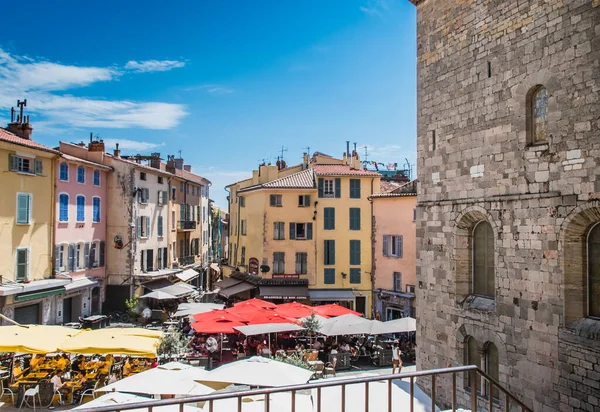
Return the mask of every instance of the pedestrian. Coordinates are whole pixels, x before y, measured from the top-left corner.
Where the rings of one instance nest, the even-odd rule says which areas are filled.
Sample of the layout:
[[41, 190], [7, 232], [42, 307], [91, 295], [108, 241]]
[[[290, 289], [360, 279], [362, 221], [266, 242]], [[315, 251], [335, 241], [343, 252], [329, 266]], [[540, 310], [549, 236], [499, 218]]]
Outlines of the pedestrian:
[[212, 371], [213, 367], [214, 358], [218, 349], [218, 342], [215, 337], [211, 335], [208, 339], [207, 338], [206, 344], [209, 354], [208, 365], [208, 369]]
[[397, 367], [398, 369], [398, 373], [401, 373], [402, 364], [401, 355], [401, 351], [399, 345], [399, 341], [395, 340], [393, 345], [392, 352], [392, 361], [393, 367], [392, 374], [394, 374], [396, 369]]

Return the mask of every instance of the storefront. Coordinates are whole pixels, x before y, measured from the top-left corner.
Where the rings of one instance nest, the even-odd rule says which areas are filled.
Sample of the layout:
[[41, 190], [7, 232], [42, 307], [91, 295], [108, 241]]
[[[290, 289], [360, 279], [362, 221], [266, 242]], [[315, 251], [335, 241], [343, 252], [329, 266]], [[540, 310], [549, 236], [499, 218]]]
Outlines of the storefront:
[[[57, 309], [62, 303], [61, 297], [65, 295], [65, 290], [64, 286], [71, 282], [70, 279], [46, 279], [27, 283], [18, 283], [4, 284], [0, 286], [0, 310], [3, 315], [20, 323], [31, 324], [52, 324], [57, 323]], [[7, 324], [7, 322], [2, 320], [0, 324]], [[60, 299], [60, 305], [57, 303]]]
[[382, 321], [387, 321], [405, 317], [415, 317], [414, 301], [415, 297], [413, 294], [383, 290], [378, 290], [375, 294], [376, 302], [375, 300], [376, 311]]
[[334, 303], [352, 310], [355, 310], [355, 295], [351, 290], [343, 289], [310, 289], [308, 292], [312, 307], [315, 306]]

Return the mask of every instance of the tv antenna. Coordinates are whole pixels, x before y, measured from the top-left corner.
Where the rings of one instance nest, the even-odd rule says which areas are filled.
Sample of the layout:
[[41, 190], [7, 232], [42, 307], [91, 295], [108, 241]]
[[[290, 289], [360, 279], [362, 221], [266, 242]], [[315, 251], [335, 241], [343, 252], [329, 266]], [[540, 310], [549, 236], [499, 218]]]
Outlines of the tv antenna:
[[271, 158], [269, 157], [270, 158], [265, 158], [258, 160], [259, 164], [270, 165], [271, 163]]
[[367, 146], [363, 146], [362, 149], [364, 149], [364, 162], [367, 162], [368, 160], [368, 148]]
[[282, 145], [280, 150], [281, 154], [280, 160], [283, 161], [284, 157], [284, 152], [287, 152], [288, 150], [286, 147], [285, 149], [283, 145]]
[[302, 148], [302, 150], [306, 150], [306, 152], [310, 158], [310, 147], [304, 147], [306, 148]]
[[180, 150], [178, 151], [179, 155], [180, 160], [182, 157], [182, 150]]

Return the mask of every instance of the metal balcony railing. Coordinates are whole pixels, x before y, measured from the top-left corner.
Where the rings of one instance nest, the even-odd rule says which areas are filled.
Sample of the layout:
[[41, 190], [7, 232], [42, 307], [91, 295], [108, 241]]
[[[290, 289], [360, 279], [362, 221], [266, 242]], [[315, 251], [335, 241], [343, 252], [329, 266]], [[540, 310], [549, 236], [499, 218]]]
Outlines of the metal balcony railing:
[[178, 229], [183, 230], [195, 230], [197, 225], [197, 222], [195, 221], [179, 221], [178, 224]]
[[182, 266], [191, 265], [195, 263], [195, 256], [187, 256], [183, 257], [179, 257], [178, 260], [180, 266]]
[[[431, 377], [431, 410], [436, 411], [436, 377], [451, 374], [452, 378], [452, 412], [457, 410], [457, 374], [463, 373], [468, 374], [471, 388], [477, 388], [477, 380], [482, 378], [488, 382], [488, 386], [497, 388], [503, 399], [497, 400], [491, 396], [485, 397], [480, 396], [476, 390], [471, 391], [470, 402], [470, 411], [483, 411], [477, 406], [485, 402], [489, 412], [500, 409], [504, 411], [509, 411], [512, 405], [518, 405], [523, 412], [533, 412], [497, 382], [474, 365], [464, 366], [414, 372], [338, 380], [323, 380], [313, 383], [282, 387], [219, 393], [182, 398], [155, 400], [146, 402], [100, 407], [86, 410], [97, 412], [123, 411], [137, 409], [146, 409], [151, 412], [155, 407], [169, 405], [179, 405], [179, 410], [183, 411], [184, 404], [193, 404], [201, 402], [207, 402], [209, 412], [221, 412], [220, 410], [214, 411], [214, 401], [225, 399], [237, 399], [237, 409], [227, 412], [242, 412], [242, 398], [258, 395], [264, 395], [265, 412], [270, 412], [269, 395], [277, 393], [290, 393], [291, 411], [296, 412], [296, 392], [316, 388], [315, 408], [316, 412], [322, 412], [321, 388], [330, 387], [341, 387], [341, 412], [346, 412], [346, 386], [352, 384], [364, 384], [365, 398], [364, 411], [369, 412], [369, 382], [387, 381], [387, 412], [397, 411], [392, 403], [392, 384], [393, 380], [409, 378], [410, 384], [410, 403], [408, 411], [414, 412], [415, 378]], [[372, 412], [384, 412], [378, 410]]]

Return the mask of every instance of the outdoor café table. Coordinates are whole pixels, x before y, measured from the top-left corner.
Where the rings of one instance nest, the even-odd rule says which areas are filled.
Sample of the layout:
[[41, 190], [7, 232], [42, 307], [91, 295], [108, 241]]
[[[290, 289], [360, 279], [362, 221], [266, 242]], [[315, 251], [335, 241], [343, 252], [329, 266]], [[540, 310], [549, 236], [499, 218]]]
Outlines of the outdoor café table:
[[26, 380], [31, 380], [36, 381], [41, 379], [45, 379], [49, 374], [48, 372], [34, 372], [27, 374], [25, 377]]

